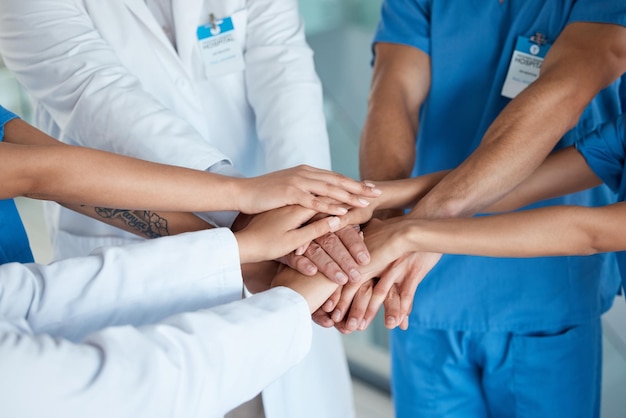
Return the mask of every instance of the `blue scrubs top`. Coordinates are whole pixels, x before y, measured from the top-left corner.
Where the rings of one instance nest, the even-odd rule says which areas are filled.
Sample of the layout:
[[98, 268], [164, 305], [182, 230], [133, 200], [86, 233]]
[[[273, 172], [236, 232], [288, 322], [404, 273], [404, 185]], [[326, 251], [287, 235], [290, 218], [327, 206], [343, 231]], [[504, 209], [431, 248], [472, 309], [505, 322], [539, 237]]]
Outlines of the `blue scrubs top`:
[[[27, 236], [22, 221], [12, 198], [7, 200], [0, 200], [0, 264], [11, 262], [15, 262], [26, 263], [34, 261]], [[0, 106], [0, 141], [4, 140], [4, 125], [11, 120], [18, 117]]]
[[[384, 0], [382, 14], [374, 41], [408, 45], [419, 49], [430, 55], [432, 68], [431, 90], [420, 112], [420, 129], [416, 139], [417, 157], [414, 175], [456, 167], [476, 149], [488, 127], [510, 100], [500, 94], [518, 36], [530, 37], [540, 32], [552, 43], [568, 23], [580, 21], [613, 23], [626, 26], [626, 0], [507, 0], [502, 3], [495, 1], [446, 0]], [[588, 257], [552, 257], [529, 259], [504, 259], [445, 255], [417, 289], [410, 320], [411, 324], [424, 327], [484, 332], [489, 331], [520, 332], [553, 329], [585, 322], [597, 318], [610, 307], [620, 284], [614, 253]], [[618, 117], [626, 104], [625, 77], [601, 92], [585, 111], [578, 125], [563, 137], [558, 147], [570, 145], [601, 123]], [[604, 185], [594, 190], [552, 200], [543, 204], [605, 205], [615, 201], [615, 195]]]
[[[626, 115], [623, 115], [613, 123], [607, 123], [602, 125], [591, 134], [576, 143], [576, 147], [583, 156], [591, 168], [611, 189], [617, 193], [619, 201], [626, 201]], [[626, 251], [617, 252], [617, 259], [621, 275], [623, 288], [626, 290]]]

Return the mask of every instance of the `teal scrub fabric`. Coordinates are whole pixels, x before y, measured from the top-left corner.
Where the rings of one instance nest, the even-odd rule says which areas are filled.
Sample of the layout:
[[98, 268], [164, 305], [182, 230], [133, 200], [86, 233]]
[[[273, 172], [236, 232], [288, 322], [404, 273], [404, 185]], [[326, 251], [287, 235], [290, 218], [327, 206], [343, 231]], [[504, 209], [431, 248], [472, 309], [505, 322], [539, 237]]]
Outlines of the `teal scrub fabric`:
[[[13, 199], [0, 200], [0, 264], [11, 262], [16, 262], [25, 263], [34, 262], [27, 235]], [[4, 140], [4, 127], [7, 122], [18, 117], [1, 106], [0, 107], [0, 141]]]

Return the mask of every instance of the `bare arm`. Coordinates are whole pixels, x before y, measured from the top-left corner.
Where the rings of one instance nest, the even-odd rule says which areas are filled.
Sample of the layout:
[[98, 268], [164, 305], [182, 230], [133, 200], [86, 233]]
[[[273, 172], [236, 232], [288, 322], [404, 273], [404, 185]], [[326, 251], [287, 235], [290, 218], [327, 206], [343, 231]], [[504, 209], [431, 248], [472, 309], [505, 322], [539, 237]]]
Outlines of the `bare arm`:
[[499, 199], [511, 190], [532, 172], [544, 159], [563, 135], [576, 124], [584, 109], [597, 93], [623, 74], [626, 69], [626, 28], [617, 25], [590, 23], [572, 23], [566, 27], [547, 54], [540, 77], [507, 106], [487, 131], [479, 148], [463, 163], [442, 180], [415, 208], [415, 215], [433, 217], [467, 216], [478, 212]]
[[601, 179], [597, 177], [586, 162], [584, 158], [574, 147], [570, 146], [549, 155], [543, 163], [527, 178], [512, 191], [490, 207], [486, 208], [484, 212], [502, 212], [514, 210], [538, 201], [557, 197], [591, 188], [602, 184]]
[[361, 196], [372, 197], [378, 195], [376, 190], [339, 174], [304, 166], [249, 179], [227, 177], [201, 171], [153, 163], [88, 148], [64, 145], [21, 120], [12, 120], [6, 124], [4, 142], [0, 144], [0, 169], [6, 186], [0, 192], [0, 197], [8, 198], [21, 195], [71, 204], [81, 204], [132, 209], [150, 208], [154, 210], [195, 212], [225, 210], [237, 210], [249, 213], [256, 213], [290, 204], [296, 204], [333, 214], [343, 214], [345, 209], [317, 196], [327, 196], [351, 206], [364, 206], [360, 200]]
[[626, 249], [626, 237], [616, 225], [623, 225], [626, 220], [626, 202], [621, 202], [601, 207], [555, 206], [477, 218], [462, 218], [431, 220], [408, 219], [389, 226], [389, 234], [395, 231], [397, 239], [404, 241], [405, 248], [412, 248], [417, 251], [434, 251], [453, 254], [463, 254], [500, 257], [527, 257], [577, 255], [588, 255], [603, 252], [621, 251]]
[[378, 181], [401, 179], [410, 177], [415, 161], [415, 140], [418, 127], [419, 110], [430, 88], [430, 59], [424, 52], [408, 46], [383, 43], [379, 43], [375, 45], [376, 58], [373, 73], [367, 116], [361, 137], [359, 156], [361, 178]]

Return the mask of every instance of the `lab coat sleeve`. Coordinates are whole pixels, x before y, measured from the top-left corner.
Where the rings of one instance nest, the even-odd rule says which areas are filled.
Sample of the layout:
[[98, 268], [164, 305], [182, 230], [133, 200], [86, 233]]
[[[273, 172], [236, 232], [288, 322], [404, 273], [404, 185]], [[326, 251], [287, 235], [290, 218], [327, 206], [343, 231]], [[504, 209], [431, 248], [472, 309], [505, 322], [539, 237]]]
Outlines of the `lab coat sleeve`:
[[129, 326], [109, 328], [91, 335], [78, 344], [46, 335], [27, 335], [19, 331], [6, 329], [7, 323], [0, 324], [0, 409], [5, 417], [134, 417], [187, 417], [219, 417], [237, 405], [249, 399], [300, 360], [308, 351], [311, 335], [311, 322], [307, 304], [301, 296], [286, 288], [277, 288], [250, 298], [207, 310], [176, 315], [156, 324], [137, 328]]
[[240, 299], [243, 286], [240, 268], [237, 243], [232, 232], [224, 228], [177, 235], [120, 247], [112, 247], [98, 250], [91, 256], [63, 260], [46, 266], [14, 263], [0, 266], [0, 317], [24, 319], [35, 333], [43, 333], [76, 341], [88, 334], [107, 326], [120, 325], [141, 325], [155, 322], [173, 314], [200, 309]]
[[307, 164], [321, 168], [330, 169], [330, 153], [323, 107], [322, 87], [315, 70], [312, 51], [306, 43], [303, 24], [298, 11], [297, 0], [276, 1], [272, 0], [248, 1], [248, 32], [245, 51], [246, 75], [248, 98], [255, 112], [258, 136], [263, 145], [266, 167], [271, 171], [287, 168], [300, 164]]
[[79, 145], [92, 147], [157, 162], [204, 170], [219, 161], [228, 159], [220, 151], [203, 140], [199, 132], [182, 118], [176, 115], [143, 89], [141, 81], [123, 66], [116, 54], [95, 28], [82, 2], [73, 0], [1, 0], [0, 8], [0, 52], [8, 68], [15, 72], [18, 80], [51, 116], [64, 132], [62, 140]]

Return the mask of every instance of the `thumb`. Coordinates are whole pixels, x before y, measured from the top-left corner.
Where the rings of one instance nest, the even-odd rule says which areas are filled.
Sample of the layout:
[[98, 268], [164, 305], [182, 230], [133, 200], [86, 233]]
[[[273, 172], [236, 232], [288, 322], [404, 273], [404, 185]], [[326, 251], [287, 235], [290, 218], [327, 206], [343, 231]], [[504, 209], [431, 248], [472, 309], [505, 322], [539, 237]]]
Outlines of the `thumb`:
[[296, 248], [307, 245], [311, 241], [330, 232], [334, 232], [340, 225], [340, 220], [336, 217], [327, 217], [313, 222], [307, 225], [289, 232], [293, 241], [292, 244], [295, 244]]

